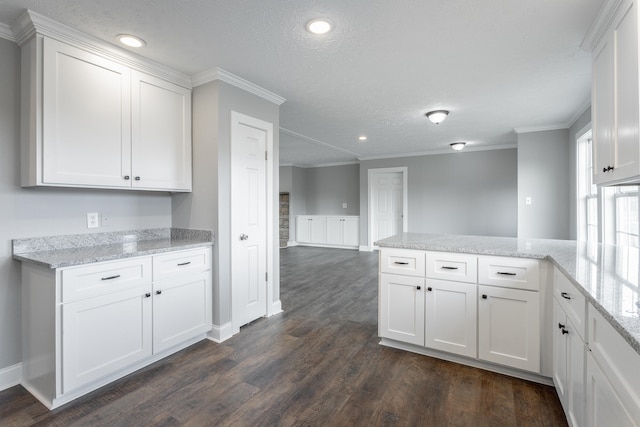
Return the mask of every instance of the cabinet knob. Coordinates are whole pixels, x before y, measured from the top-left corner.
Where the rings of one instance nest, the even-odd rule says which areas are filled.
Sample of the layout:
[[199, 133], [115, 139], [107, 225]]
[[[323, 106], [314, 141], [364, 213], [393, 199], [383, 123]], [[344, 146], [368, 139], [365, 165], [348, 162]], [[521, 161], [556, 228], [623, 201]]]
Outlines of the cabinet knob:
[[416, 288], [417, 290], [421, 290], [421, 286], [417, 286]]
[[570, 300], [571, 298], [569, 294], [565, 292], [561, 292], [561, 296], [566, 299]]
[[427, 290], [427, 291], [431, 292], [432, 291], [432, 287], [428, 287]]
[[566, 329], [562, 329], [562, 334], [565, 335], [563, 334], [567, 334], [570, 332]]
[[157, 290], [156, 293], [158, 295], [160, 295], [162, 292], [162, 290]]
[[128, 176], [127, 174], [125, 177], [124, 175], [124, 180], [129, 180], [130, 178], [129, 174]]
[[560, 323], [558, 323], [558, 328], [561, 329], [565, 328], [565, 325], [564, 325]]
[[487, 295], [485, 294], [483, 294], [482, 297], [482, 299], [487, 299]]
[[145, 293], [145, 297], [148, 298], [151, 296], [151, 293]]
[[608, 166], [603, 168], [603, 172], [605, 173], [614, 169], [614, 167], [612, 166]]
[[134, 179], [137, 181], [140, 181], [141, 180], [140, 176], [136, 176]]

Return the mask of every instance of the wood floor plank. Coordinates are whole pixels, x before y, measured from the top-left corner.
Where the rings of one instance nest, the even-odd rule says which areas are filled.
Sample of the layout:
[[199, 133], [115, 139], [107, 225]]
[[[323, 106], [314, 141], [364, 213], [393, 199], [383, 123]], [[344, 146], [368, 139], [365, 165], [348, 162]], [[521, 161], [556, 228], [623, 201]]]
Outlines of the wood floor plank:
[[221, 344], [206, 340], [50, 412], [20, 386], [0, 392], [0, 426], [114, 427], [121, 426], [295, 426], [300, 427], [323, 426], [566, 426], [565, 418], [553, 388], [379, 345], [377, 334], [377, 253], [318, 248], [295, 247], [281, 250], [281, 296], [284, 312], [271, 318], [257, 320], [241, 328], [241, 332]]

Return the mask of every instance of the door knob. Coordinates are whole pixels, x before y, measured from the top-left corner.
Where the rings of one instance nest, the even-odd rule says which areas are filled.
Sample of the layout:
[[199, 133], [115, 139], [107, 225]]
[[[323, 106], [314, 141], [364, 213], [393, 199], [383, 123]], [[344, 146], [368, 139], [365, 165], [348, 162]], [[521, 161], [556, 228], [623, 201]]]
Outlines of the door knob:
[[245, 234], [241, 234], [240, 236], [240, 240], [246, 240], [250, 237], [249, 236]]

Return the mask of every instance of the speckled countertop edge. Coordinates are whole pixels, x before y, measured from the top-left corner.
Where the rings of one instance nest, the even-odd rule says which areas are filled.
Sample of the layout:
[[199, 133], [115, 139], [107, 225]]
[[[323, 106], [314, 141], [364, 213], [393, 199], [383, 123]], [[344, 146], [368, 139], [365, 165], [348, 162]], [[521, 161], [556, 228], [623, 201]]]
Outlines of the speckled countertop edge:
[[587, 243], [565, 240], [537, 239], [526, 239], [502, 237], [468, 236], [413, 233], [403, 233], [373, 243], [380, 247], [446, 252], [463, 253], [482, 255], [546, 259], [555, 265], [576, 287], [587, 299], [590, 304], [614, 327], [631, 347], [640, 355], [640, 318], [633, 318], [617, 316], [609, 310], [592, 290], [595, 286], [587, 281], [591, 280], [606, 281], [600, 271], [606, 269], [602, 260], [606, 251], [611, 252], [617, 249], [613, 246], [597, 245], [595, 252], [599, 253], [597, 268], [599, 273], [595, 279], [590, 277], [579, 277], [581, 272], [578, 264], [587, 251]]
[[210, 246], [214, 244], [213, 232], [205, 230], [194, 230], [171, 228], [161, 229], [135, 230], [118, 232], [57, 236], [13, 240], [13, 259], [24, 262], [29, 262], [53, 269], [73, 266], [90, 263], [108, 261], [143, 256], [179, 250]]

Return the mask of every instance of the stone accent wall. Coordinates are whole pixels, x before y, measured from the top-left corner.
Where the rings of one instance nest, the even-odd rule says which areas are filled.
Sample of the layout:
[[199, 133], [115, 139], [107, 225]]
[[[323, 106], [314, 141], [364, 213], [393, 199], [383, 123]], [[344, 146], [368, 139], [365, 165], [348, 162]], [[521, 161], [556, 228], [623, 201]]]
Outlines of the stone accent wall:
[[279, 233], [280, 247], [286, 249], [289, 238], [289, 193], [281, 193], [279, 197]]

